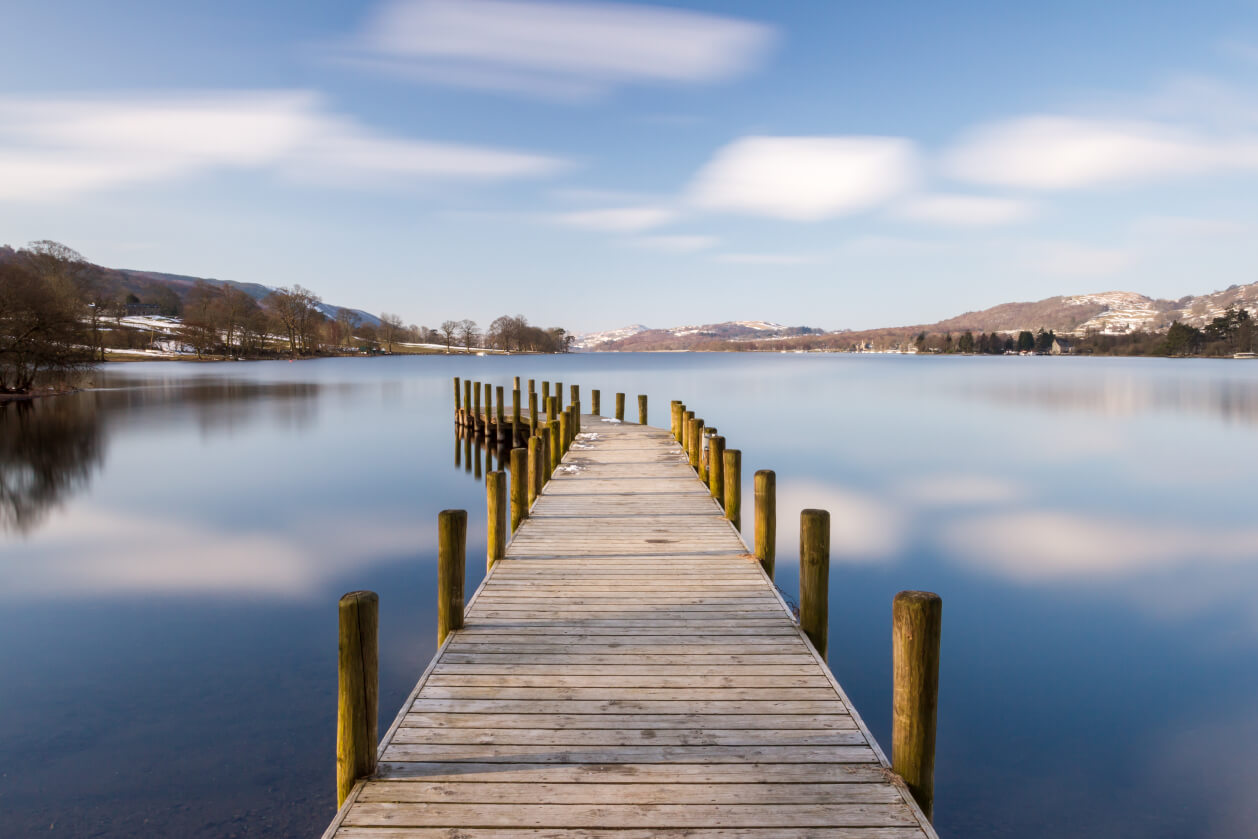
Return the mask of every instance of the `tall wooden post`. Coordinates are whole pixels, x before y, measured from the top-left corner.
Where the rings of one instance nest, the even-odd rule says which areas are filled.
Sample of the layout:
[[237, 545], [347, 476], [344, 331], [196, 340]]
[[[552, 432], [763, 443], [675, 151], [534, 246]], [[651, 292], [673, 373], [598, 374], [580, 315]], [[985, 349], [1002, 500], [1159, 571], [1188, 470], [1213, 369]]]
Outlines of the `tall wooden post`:
[[455, 412], [457, 417], [462, 409], [461, 398], [460, 377], [453, 377]]
[[554, 396], [556, 400], [556, 410], [561, 412], [563, 405], [563, 382], [555, 382], [555, 391]]
[[492, 401], [493, 393], [493, 386], [489, 383], [484, 383], [484, 402], [485, 406], [484, 417], [484, 430], [487, 435], [493, 414], [493, 405]]
[[706, 484], [709, 482], [710, 459], [709, 454], [709, 449], [711, 437], [715, 435], [716, 430], [713, 426], [704, 429], [703, 433], [700, 440], [699, 463], [698, 475], [701, 481]]
[[698, 474], [704, 422], [702, 419], [692, 419], [689, 437], [689, 450], [688, 455], [690, 464]]
[[512, 392], [512, 413], [511, 446], [520, 446], [524, 445], [524, 435], [522, 427], [522, 417], [521, 392], [518, 386], [518, 376], [517, 379], [517, 386]]
[[539, 423], [539, 436], [541, 451], [541, 458], [542, 473], [541, 484], [537, 492], [541, 494], [542, 489], [549, 481], [553, 472], [553, 468], [551, 465], [551, 455], [550, 451], [551, 439], [550, 424], [546, 422]]
[[675, 439], [679, 439], [679, 432], [678, 428], [681, 409], [681, 403], [677, 400], [670, 401], [670, 432]]
[[550, 432], [549, 448], [550, 460], [550, 470], [552, 477], [554, 472], [558, 467], [562, 458], [563, 454], [560, 422], [556, 420], [548, 423]]
[[472, 427], [475, 432], [480, 433], [481, 429], [481, 388], [479, 383], [473, 383], [473, 396], [474, 398], [472, 416]]
[[593, 389], [591, 392], [591, 413], [596, 416], [601, 416], [601, 407], [600, 403], [601, 393], [599, 389]]
[[571, 438], [571, 413], [568, 409], [560, 414], [559, 422], [560, 436], [562, 447], [562, 452], [566, 453], [569, 447]]
[[719, 435], [710, 436], [708, 445], [709, 451], [709, 469], [708, 484], [710, 493], [717, 503], [724, 507], [724, 480], [723, 457], [725, 446], [725, 438]]
[[638, 403], [639, 423], [641, 425], [648, 425], [648, 396], [644, 394], [640, 394], [637, 398]]
[[467, 513], [463, 510], [443, 510], [438, 515], [439, 554], [438, 559], [438, 627], [437, 642], [439, 647], [451, 632], [462, 628], [464, 620], [464, 589], [466, 550]]
[[541, 460], [542, 448], [541, 438], [531, 435], [528, 440], [527, 456], [528, 460], [528, 485], [527, 502], [530, 508], [535, 501], [537, 496], [541, 492], [544, 485], [543, 478], [544, 473]]
[[551, 397], [546, 400], [546, 410], [548, 422], [555, 423], [558, 418], [558, 401], [555, 397]]
[[530, 389], [529, 396], [530, 436], [538, 434], [539, 419], [538, 412], [538, 394]]
[[376, 769], [378, 726], [378, 596], [372, 591], [355, 591], [343, 595], [339, 601], [338, 686], [337, 748], [336, 752], [337, 808], [341, 806], [358, 779], [373, 774]]
[[942, 600], [937, 594], [919, 591], [900, 591], [893, 600], [893, 702], [892, 769], [902, 777], [927, 818], [933, 820], [933, 784], [937, 714]]
[[528, 515], [528, 452], [523, 448], [512, 448], [510, 455], [511, 530], [512, 534], [518, 529], [521, 523]]
[[521, 388], [521, 377], [516, 375], [513, 379], [513, 390], [519, 391]]
[[550, 385], [549, 381], [542, 381], [542, 404], [545, 408], [549, 403], [550, 391]]
[[800, 539], [800, 625], [824, 660], [827, 655], [828, 629], [828, 589], [830, 546], [830, 515], [826, 510], [806, 509], [801, 512]]
[[497, 444], [502, 445], [505, 441], [505, 428], [504, 387], [499, 385], [496, 389], [496, 432]]
[[733, 523], [735, 528], [741, 531], [741, 451], [736, 449], [726, 449], [723, 453], [724, 493], [726, 519]]
[[575, 436], [581, 432], [581, 404], [579, 400], [573, 402], [571, 406], [573, 421], [573, 437], [575, 441]]
[[758, 470], [754, 477], [755, 553], [769, 578], [773, 579], [775, 566], [776, 530], [776, 481], [775, 472], [771, 470]]
[[504, 557], [507, 534], [507, 476], [504, 471], [498, 470], [486, 474], [487, 519], [488, 523], [487, 542], [487, 568], [492, 568], [495, 563]]
[[681, 438], [680, 442], [684, 453], [688, 454], [690, 446], [690, 422], [694, 417], [694, 412], [687, 410], [682, 412], [681, 433]]
[[625, 398], [625, 393], [617, 393], [615, 397], [615, 419], [623, 422], [624, 418]]
[[580, 401], [580, 386], [576, 384], [572, 384], [570, 387], [570, 404], [577, 403]]
[[471, 427], [470, 419], [470, 415], [472, 404], [472, 382], [464, 379], [463, 384], [463, 423], [464, 427]]

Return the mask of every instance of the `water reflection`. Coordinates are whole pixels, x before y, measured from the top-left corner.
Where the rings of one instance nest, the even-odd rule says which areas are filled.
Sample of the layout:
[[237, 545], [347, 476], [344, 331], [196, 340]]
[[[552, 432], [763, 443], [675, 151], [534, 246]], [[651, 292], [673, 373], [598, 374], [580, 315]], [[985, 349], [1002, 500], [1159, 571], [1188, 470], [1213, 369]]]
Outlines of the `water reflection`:
[[71, 398], [12, 402], [0, 405], [0, 529], [26, 534], [39, 525], [50, 510], [87, 484], [104, 459], [104, 436], [95, 398]]
[[[480, 480], [486, 474], [496, 469], [509, 469], [510, 447], [506, 442], [498, 443], [493, 435], [489, 435], [456, 425], [455, 430], [455, 464], [456, 470], [462, 465], [464, 471], [473, 475], [474, 479]], [[482, 461], [484, 465], [482, 474]]]

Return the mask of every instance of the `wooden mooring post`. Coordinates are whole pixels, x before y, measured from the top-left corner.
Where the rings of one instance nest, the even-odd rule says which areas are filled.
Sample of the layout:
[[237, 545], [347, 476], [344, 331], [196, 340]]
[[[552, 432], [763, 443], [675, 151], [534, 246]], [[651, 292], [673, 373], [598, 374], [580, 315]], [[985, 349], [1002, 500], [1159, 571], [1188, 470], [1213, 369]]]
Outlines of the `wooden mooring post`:
[[343, 595], [339, 602], [338, 683], [338, 701], [336, 766], [337, 806], [340, 807], [358, 779], [373, 774], [376, 769], [378, 724], [378, 595], [370, 591], [355, 591]]
[[725, 438], [719, 435], [715, 435], [709, 438], [709, 470], [708, 483], [710, 494], [724, 509], [724, 480], [723, 457], [725, 446]]
[[527, 449], [528, 463], [528, 493], [527, 502], [530, 508], [544, 487], [542, 460], [542, 439], [537, 436], [530, 436]]
[[550, 432], [549, 439], [549, 456], [550, 458], [549, 469], [551, 476], [558, 467], [563, 455], [563, 450], [561, 432], [561, 424], [557, 419], [548, 423]]
[[509, 459], [510, 471], [511, 519], [511, 533], [515, 532], [528, 514], [528, 453], [526, 449], [518, 447], [511, 450]]
[[556, 411], [558, 412], [562, 410], [563, 406], [563, 382], [555, 382], [555, 390], [554, 397], [556, 401]]
[[619, 421], [623, 422], [624, 418], [625, 400], [625, 393], [617, 393], [615, 397], [615, 419]]
[[776, 479], [775, 472], [771, 470], [758, 470], [754, 476], [754, 507], [755, 523], [754, 527], [755, 553], [770, 580], [774, 577], [776, 541]]
[[679, 439], [679, 433], [678, 428], [681, 410], [681, 403], [677, 400], [670, 401], [670, 432], [674, 439]]
[[529, 396], [529, 414], [530, 436], [535, 436], [538, 432], [539, 419], [538, 414], [538, 394], [530, 389]]
[[455, 412], [456, 422], [461, 422], [462, 407], [460, 381], [460, 377], [453, 377]]
[[520, 446], [524, 445], [525, 436], [523, 432], [522, 423], [522, 409], [521, 400], [522, 396], [521, 391], [518, 386], [519, 377], [516, 377], [517, 385], [512, 392], [512, 409], [511, 446]]
[[639, 421], [640, 425], [648, 425], [648, 397], [644, 393], [637, 396], [638, 405]]
[[806, 509], [801, 512], [800, 537], [800, 625], [824, 660], [827, 655], [828, 629], [828, 589], [830, 546], [830, 515], [828, 511], [815, 509]]
[[487, 526], [487, 568], [492, 568], [495, 563], [504, 557], [507, 538], [507, 477], [505, 471], [497, 470], [486, 474]]
[[465, 510], [443, 510], [438, 515], [438, 625], [437, 641], [439, 647], [451, 632], [462, 628], [464, 620], [464, 589], [466, 548], [467, 514]]
[[593, 416], [601, 416], [601, 410], [600, 401], [601, 393], [599, 389], [591, 389], [591, 412]]
[[940, 651], [942, 600], [937, 594], [921, 591], [900, 591], [893, 600], [893, 698], [892, 769], [903, 779], [927, 818], [933, 819], [933, 793]]
[[733, 525], [736, 529], [741, 530], [741, 451], [736, 449], [726, 449], [723, 453], [724, 493], [725, 516]]

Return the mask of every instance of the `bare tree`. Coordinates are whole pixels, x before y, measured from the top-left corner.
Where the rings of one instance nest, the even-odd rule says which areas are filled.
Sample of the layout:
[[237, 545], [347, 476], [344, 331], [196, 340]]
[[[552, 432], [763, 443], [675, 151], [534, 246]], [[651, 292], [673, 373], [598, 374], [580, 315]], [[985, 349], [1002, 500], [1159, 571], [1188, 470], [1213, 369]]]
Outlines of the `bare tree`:
[[44, 275], [29, 264], [15, 262], [0, 266], [0, 393], [29, 393], [43, 374], [65, 377], [92, 364], [95, 357], [95, 349], [85, 349], [81, 315], [84, 308], [73, 285], [57, 275]]
[[399, 338], [399, 334], [403, 328], [402, 318], [398, 315], [390, 313], [381, 313], [380, 318], [380, 326], [377, 331], [380, 340], [385, 346], [385, 351], [391, 353], [393, 349], [393, 343]]
[[455, 338], [461, 325], [457, 322], [452, 320], [445, 320], [440, 326], [440, 332], [445, 341], [447, 354], [449, 354]]
[[465, 319], [459, 322], [460, 335], [463, 343], [466, 350], [470, 351], [473, 345], [479, 337], [477, 330], [477, 325], [475, 321], [469, 319]]
[[317, 341], [317, 326], [323, 319], [316, 306], [323, 301], [317, 295], [300, 285], [295, 285], [291, 288], [280, 288], [267, 297], [264, 302], [275, 317], [286, 334], [292, 356], [315, 352]]

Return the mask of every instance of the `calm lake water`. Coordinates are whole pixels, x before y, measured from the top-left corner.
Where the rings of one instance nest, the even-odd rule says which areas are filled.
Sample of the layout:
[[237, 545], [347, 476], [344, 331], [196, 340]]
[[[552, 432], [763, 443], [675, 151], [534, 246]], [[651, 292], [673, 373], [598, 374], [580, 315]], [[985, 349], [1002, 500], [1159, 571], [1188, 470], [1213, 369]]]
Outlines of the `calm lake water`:
[[900, 588], [934, 589], [945, 599], [935, 823], [944, 837], [1241, 837], [1258, 835], [1258, 637], [1258, 362], [1190, 360], [683, 354], [492, 358], [407, 357], [276, 363], [114, 365], [97, 375], [99, 389], [0, 413], [0, 834], [109, 837], [317, 836], [334, 812], [336, 598], [351, 588], [376, 589], [381, 597], [381, 722], [387, 726], [435, 649], [435, 522], [443, 507], [469, 509], [469, 593], [484, 573], [484, 494], [453, 436], [451, 375], [508, 385], [513, 374], [602, 389], [605, 407], [615, 391], [650, 394], [653, 423], [667, 425], [669, 399], [682, 399], [743, 452], [746, 499], [755, 469], [776, 469], [779, 489], [778, 582], [791, 597], [797, 591], [797, 511], [819, 506], [833, 513], [830, 664], [884, 747], [890, 735], [890, 606]]

